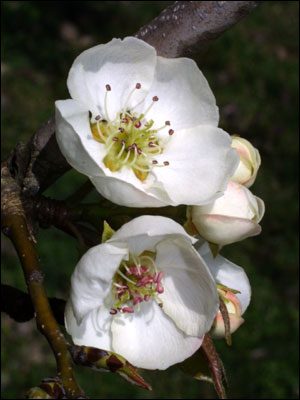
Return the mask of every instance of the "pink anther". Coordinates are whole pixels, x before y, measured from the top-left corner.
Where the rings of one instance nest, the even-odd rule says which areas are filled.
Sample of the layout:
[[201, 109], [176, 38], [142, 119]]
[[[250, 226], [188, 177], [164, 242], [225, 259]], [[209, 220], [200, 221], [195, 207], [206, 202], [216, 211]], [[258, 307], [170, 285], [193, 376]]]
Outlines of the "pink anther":
[[117, 312], [117, 309], [113, 308], [110, 310], [110, 314], [113, 315], [117, 314], [118, 310]]
[[158, 282], [156, 287], [156, 291], [160, 294], [164, 292], [164, 289], [161, 283], [162, 282]]
[[134, 313], [134, 312], [133, 308], [129, 307], [123, 307], [122, 310], [122, 312], [127, 313], [125, 312], [130, 313]]

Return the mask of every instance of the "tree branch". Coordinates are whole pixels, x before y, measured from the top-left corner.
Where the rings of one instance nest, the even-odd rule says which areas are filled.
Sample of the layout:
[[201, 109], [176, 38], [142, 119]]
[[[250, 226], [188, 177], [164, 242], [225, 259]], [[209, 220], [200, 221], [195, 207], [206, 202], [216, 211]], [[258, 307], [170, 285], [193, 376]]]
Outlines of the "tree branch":
[[251, 12], [261, 2], [257, 1], [177, 1], [167, 8], [157, 17], [152, 21], [140, 29], [135, 36], [145, 41], [154, 47], [159, 55], [164, 57], [173, 58], [183, 56], [190, 56], [204, 48], [223, 33]]
[[44, 275], [39, 265], [38, 256], [33, 243], [31, 234], [28, 229], [19, 186], [15, 180], [11, 177], [10, 172], [7, 167], [3, 166], [1, 170], [2, 204], [1, 210], [2, 212], [2, 230], [11, 240], [14, 245], [22, 265], [26, 283], [34, 309], [38, 329], [47, 339], [53, 351], [56, 358], [58, 373], [64, 385], [68, 398], [76, 398], [84, 395], [81, 389], [76, 382], [73, 373], [72, 362], [64, 336], [60, 331], [59, 327], [54, 317], [47, 297], [44, 285]]
[[[7, 314], [13, 319], [18, 322], [25, 322], [31, 320], [34, 316], [34, 310], [30, 296], [26, 293], [18, 289], [11, 286], [5, 284], [1, 284], [1, 312], [5, 312]], [[64, 325], [64, 318], [65, 300], [54, 298], [49, 298], [49, 302], [54, 316], [57, 321], [60, 325]]]

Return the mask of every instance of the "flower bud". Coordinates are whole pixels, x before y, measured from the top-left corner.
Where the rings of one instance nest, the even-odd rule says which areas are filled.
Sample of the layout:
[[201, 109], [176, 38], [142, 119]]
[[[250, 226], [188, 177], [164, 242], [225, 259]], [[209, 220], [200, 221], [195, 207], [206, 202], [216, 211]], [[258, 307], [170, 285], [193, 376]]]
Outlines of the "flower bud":
[[209, 242], [220, 245], [224, 245], [240, 241], [248, 237], [257, 235], [262, 231], [259, 223], [263, 216], [264, 212], [264, 202], [259, 198], [255, 196], [245, 186], [230, 181], [223, 195], [212, 203], [204, 206], [194, 206], [190, 207], [187, 215], [190, 221], [200, 235]]
[[231, 180], [237, 183], [239, 183], [249, 188], [254, 182], [261, 162], [259, 151], [247, 140], [238, 136], [232, 135], [232, 147], [236, 149], [240, 158], [240, 162]]
[[[242, 324], [245, 320], [241, 317], [242, 311], [242, 307], [240, 302], [236, 295], [229, 291], [218, 289], [218, 290], [222, 297], [226, 306], [228, 313], [230, 324], [230, 333], [234, 333]], [[213, 339], [220, 339], [225, 337], [225, 326], [224, 321], [222, 315], [220, 311], [218, 311], [211, 329], [210, 333]]]

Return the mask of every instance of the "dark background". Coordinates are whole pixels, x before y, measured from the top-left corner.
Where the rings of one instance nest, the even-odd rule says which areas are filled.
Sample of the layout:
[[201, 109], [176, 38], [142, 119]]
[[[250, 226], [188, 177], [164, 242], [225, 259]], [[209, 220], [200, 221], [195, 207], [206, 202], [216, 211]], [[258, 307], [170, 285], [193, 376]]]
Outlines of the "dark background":
[[[195, 58], [208, 80], [217, 100], [221, 115], [220, 126], [231, 134], [238, 134], [248, 139], [261, 151], [262, 163], [256, 182], [250, 190], [265, 201], [266, 213], [262, 221], [262, 235], [223, 248], [222, 254], [245, 269], [252, 285], [252, 302], [244, 317], [246, 322], [233, 337], [233, 344], [230, 349], [222, 340], [216, 343], [220, 355], [225, 365], [229, 382], [229, 398], [257, 399], [270, 398], [298, 398], [298, 185], [298, 2], [288, 1], [267, 1]], [[54, 112], [54, 100], [69, 98], [66, 86], [67, 73], [75, 57], [86, 48], [134, 33], [172, 2], [133, 1], [77, 1], [73, 2], [55, 1], [2, 1], [2, 57], [1, 66], [2, 88], [2, 159], [6, 157], [18, 141], [24, 141]], [[22, 398], [27, 389], [40, 383], [42, 378], [55, 374], [55, 361], [44, 339], [36, 330], [34, 320], [20, 325], [3, 314], [2, 322], [2, 398]], [[105, 374], [83, 369], [76, 369], [79, 382], [90, 397], [109, 398], [215, 398], [215, 393], [209, 384], [195, 381], [175, 367], [163, 372], [144, 372], [143, 375], [153, 387], [153, 393], [132, 386], [114, 374]], [[48, 296], [67, 298], [70, 275], [77, 261], [77, 252], [74, 240], [54, 228], [50, 230], [39, 230], [37, 246], [46, 278]], [[2, 281], [25, 290], [23, 275], [14, 250], [4, 237], [2, 243], [3, 268]], [[46, 192], [55, 198], [62, 199], [72, 193], [85, 178], [72, 170]]]

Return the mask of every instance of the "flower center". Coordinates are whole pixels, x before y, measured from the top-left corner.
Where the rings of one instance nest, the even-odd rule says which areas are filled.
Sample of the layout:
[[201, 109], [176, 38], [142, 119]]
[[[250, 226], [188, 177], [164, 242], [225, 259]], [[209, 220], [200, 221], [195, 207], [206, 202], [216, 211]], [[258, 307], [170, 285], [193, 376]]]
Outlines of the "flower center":
[[99, 115], [90, 117], [90, 123], [92, 134], [95, 140], [105, 145], [106, 149], [106, 155], [103, 159], [104, 165], [113, 172], [118, 171], [124, 167], [128, 167], [132, 169], [136, 177], [142, 181], [146, 179], [150, 171], [155, 167], [161, 167], [168, 166], [169, 162], [165, 161], [160, 165], [154, 156], [161, 154], [174, 132], [171, 128], [168, 132], [170, 137], [164, 141], [157, 136], [158, 132], [170, 125], [170, 121], [166, 121], [164, 126], [153, 130], [154, 120], [147, 120], [146, 116], [155, 103], [159, 100], [157, 96], [154, 96], [151, 103], [144, 113], [140, 114], [136, 113], [132, 110], [128, 109], [128, 102], [135, 91], [141, 89], [141, 84], [137, 83], [134, 88], [129, 94], [122, 110], [118, 112], [115, 119], [111, 120], [107, 108], [107, 97], [111, 89], [110, 85], [106, 85], [106, 91], [104, 101], [104, 116]]
[[145, 251], [139, 256], [135, 256], [131, 254], [128, 261], [122, 261], [113, 279], [112, 289], [114, 297], [116, 301], [109, 313], [113, 315], [121, 312], [134, 313], [134, 307], [139, 311], [139, 303], [144, 301], [148, 302], [152, 297], [161, 308], [163, 305], [158, 296], [159, 294], [163, 293], [164, 289], [162, 283], [163, 273], [159, 272], [154, 260], [155, 256], [155, 253], [149, 251]]

